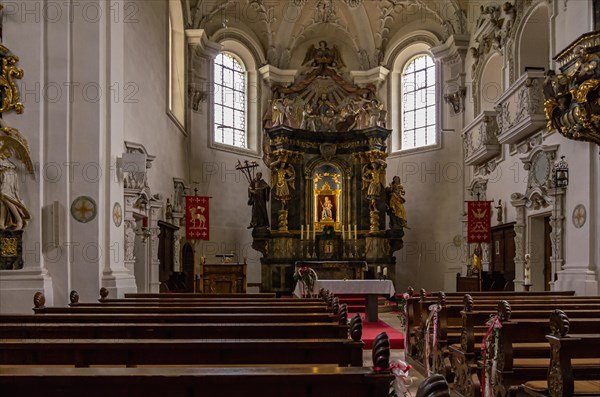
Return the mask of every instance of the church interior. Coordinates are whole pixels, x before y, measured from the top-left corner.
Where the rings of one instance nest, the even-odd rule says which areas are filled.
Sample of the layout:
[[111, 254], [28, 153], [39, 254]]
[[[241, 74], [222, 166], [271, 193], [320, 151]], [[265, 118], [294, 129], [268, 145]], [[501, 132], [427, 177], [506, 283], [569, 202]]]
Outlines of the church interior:
[[[115, 305], [114, 314], [133, 297], [152, 314], [167, 313], [167, 303], [149, 303], [179, 293], [180, 305], [229, 304], [241, 311], [252, 302], [271, 314], [267, 299], [304, 305], [305, 314], [324, 305], [338, 317], [346, 335], [358, 335], [369, 322], [388, 319], [390, 305], [401, 314], [402, 356], [428, 380], [416, 396], [443, 396], [430, 390], [449, 384], [455, 396], [577, 395], [583, 387], [600, 392], [598, 356], [591, 358], [596, 370], [582, 371], [586, 384], [562, 385], [559, 392], [535, 389], [531, 377], [519, 377], [498, 358], [498, 339], [490, 343], [494, 367], [476, 381], [477, 353], [481, 340], [466, 331], [484, 310], [493, 311], [500, 327], [481, 319], [487, 334], [512, 335], [511, 305], [523, 328], [547, 301], [566, 312], [539, 315], [549, 324], [549, 345], [567, 338], [567, 332], [598, 335], [597, 319], [587, 323], [582, 318], [600, 310], [600, 50], [600, 0], [218, 0], [98, 0], [72, 1], [4, 0], [0, 1], [2, 74], [0, 96], [0, 338], [7, 338], [25, 313], [30, 317], [59, 315], [66, 308], [99, 314], [109, 308], [75, 307], [84, 302]], [[373, 380], [361, 372], [356, 389], [343, 394], [386, 396], [392, 373], [405, 370], [389, 363], [389, 343], [378, 334], [367, 355], [374, 368], [387, 368]], [[28, 384], [4, 380], [2, 365], [20, 361], [4, 352], [0, 356], [0, 383], [17, 389]], [[180, 349], [158, 341], [155, 348], [182, 358], [166, 364], [189, 364]], [[364, 294], [363, 318], [355, 319], [352, 294]], [[341, 395], [323, 381], [319, 393], [285, 395]], [[358, 365], [356, 355], [339, 366], [362, 366], [362, 348]], [[167, 389], [139, 372], [149, 380], [146, 391]], [[215, 373], [204, 373], [210, 383], [226, 382]], [[56, 381], [76, 374], [66, 372], [50, 378]], [[286, 344], [280, 354], [296, 355]], [[15, 380], [34, 375], [14, 372]], [[231, 380], [231, 391], [245, 388]]]

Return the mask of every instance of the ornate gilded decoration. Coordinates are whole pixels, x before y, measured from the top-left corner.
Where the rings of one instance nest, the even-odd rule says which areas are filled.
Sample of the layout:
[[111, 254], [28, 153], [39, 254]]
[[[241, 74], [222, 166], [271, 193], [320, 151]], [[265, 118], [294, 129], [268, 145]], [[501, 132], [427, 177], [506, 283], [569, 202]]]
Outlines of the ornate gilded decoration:
[[600, 45], [600, 32], [594, 32], [583, 35], [555, 58], [561, 65], [561, 74], [556, 74], [552, 71], [547, 72], [544, 84], [544, 93], [545, 99], [544, 108], [549, 130], [556, 129], [564, 136], [570, 139], [592, 142], [600, 145], [600, 57], [599, 53]]
[[2, 59], [2, 73], [0, 77], [0, 89], [2, 101], [0, 105], [0, 113], [7, 112], [13, 110], [18, 114], [22, 114], [23, 110], [23, 105], [19, 102], [20, 96], [19, 90], [14, 81], [14, 79], [21, 79], [24, 74], [22, 69], [17, 67], [16, 65], [19, 60], [17, 56], [11, 54], [6, 46], [0, 45], [0, 56]]
[[[385, 127], [387, 116], [387, 112], [375, 95], [375, 85], [369, 84], [364, 88], [346, 80], [342, 75], [342, 70], [345, 66], [338, 49], [335, 45], [330, 47], [326, 41], [321, 40], [317, 45], [313, 44], [309, 47], [302, 64], [306, 69], [291, 86], [273, 85], [273, 93], [269, 108], [263, 119], [265, 128], [272, 128], [280, 125], [303, 130], [325, 132], [331, 131], [342, 132], [363, 129], [376, 126]], [[319, 11], [319, 5], [315, 6]], [[320, 11], [325, 13], [326, 9]]]
[[5, 257], [12, 257], [17, 256], [17, 238], [0, 238], [0, 256]]

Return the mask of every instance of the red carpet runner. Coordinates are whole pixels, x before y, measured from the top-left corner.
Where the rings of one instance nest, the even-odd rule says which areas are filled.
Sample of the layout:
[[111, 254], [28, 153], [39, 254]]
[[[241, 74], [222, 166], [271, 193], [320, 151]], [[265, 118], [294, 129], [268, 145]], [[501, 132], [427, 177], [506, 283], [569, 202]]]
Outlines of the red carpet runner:
[[[363, 334], [362, 339], [365, 344], [364, 349], [371, 349], [375, 338], [380, 332], [386, 332], [389, 338], [391, 347], [393, 349], [400, 349], [404, 348], [404, 336], [401, 332], [394, 328], [393, 328], [383, 321], [379, 320], [376, 322], [368, 322], [364, 321], [364, 313], [360, 313], [363, 318]], [[353, 314], [349, 314], [349, 318], [355, 315]]]

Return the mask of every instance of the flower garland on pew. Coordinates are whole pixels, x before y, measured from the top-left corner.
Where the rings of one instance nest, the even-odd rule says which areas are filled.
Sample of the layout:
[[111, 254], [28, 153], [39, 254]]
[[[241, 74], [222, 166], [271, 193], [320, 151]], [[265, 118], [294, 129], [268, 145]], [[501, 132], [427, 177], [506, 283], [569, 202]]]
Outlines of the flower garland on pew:
[[307, 295], [309, 297], [313, 297], [315, 284], [318, 279], [316, 272], [311, 268], [307, 266], [304, 266], [297, 268], [293, 276], [294, 280], [300, 283], [303, 298]]
[[405, 334], [404, 336], [406, 341], [407, 324], [408, 314], [407, 302], [410, 297], [409, 293], [403, 293], [400, 297], [396, 302], [397, 307], [397, 311], [400, 313], [397, 317], [400, 322], [400, 326], [402, 330]]
[[433, 324], [433, 342], [432, 340], [433, 348], [433, 365], [434, 371], [436, 367], [437, 351], [437, 346], [438, 314], [441, 309], [441, 305], [437, 304], [429, 305], [429, 314], [426, 322], [425, 339], [425, 352], [424, 357], [425, 365], [427, 376], [431, 376], [433, 372], [430, 365], [429, 360], [431, 354], [430, 341], [429, 343], [430, 329], [432, 322]]
[[[481, 348], [483, 363], [481, 389], [481, 395], [484, 397], [493, 397], [493, 387], [495, 383], [496, 377], [497, 362], [499, 350], [499, 330], [502, 328], [501, 317], [497, 314], [491, 317], [486, 323], [487, 329], [481, 344]], [[493, 344], [493, 353], [490, 358], [490, 349]], [[486, 377], [486, 373], [489, 365], [490, 375]]]
[[391, 360], [389, 368], [372, 367], [374, 372], [391, 372], [396, 377], [392, 382], [388, 397], [410, 397], [411, 395], [409, 388], [417, 378], [409, 376], [409, 372], [412, 366], [401, 360]]

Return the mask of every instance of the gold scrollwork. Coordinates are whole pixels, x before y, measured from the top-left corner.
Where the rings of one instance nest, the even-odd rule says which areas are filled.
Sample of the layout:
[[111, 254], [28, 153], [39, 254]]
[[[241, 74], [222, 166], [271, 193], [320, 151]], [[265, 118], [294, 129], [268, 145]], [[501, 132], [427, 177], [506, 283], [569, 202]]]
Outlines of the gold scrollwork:
[[0, 255], [3, 257], [13, 257], [17, 256], [17, 238], [11, 237], [7, 238], [0, 238]]
[[22, 78], [24, 74], [22, 69], [17, 67], [16, 65], [19, 60], [17, 56], [12, 55], [8, 49], [4, 46], [0, 45], [0, 56], [2, 59], [2, 73], [0, 76], [0, 89], [2, 92], [2, 101], [0, 105], [0, 114], [14, 109], [17, 114], [23, 113], [23, 105], [20, 101], [19, 103], [20, 95], [18, 88], [13, 80]]
[[378, 150], [369, 150], [371, 151], [355, 153], [353, 155], [353, 159], [355, 163], [360, 164], [370, 163], [377, 162], [380, 160], [386, 161], [388, 154], [382, 151]]

